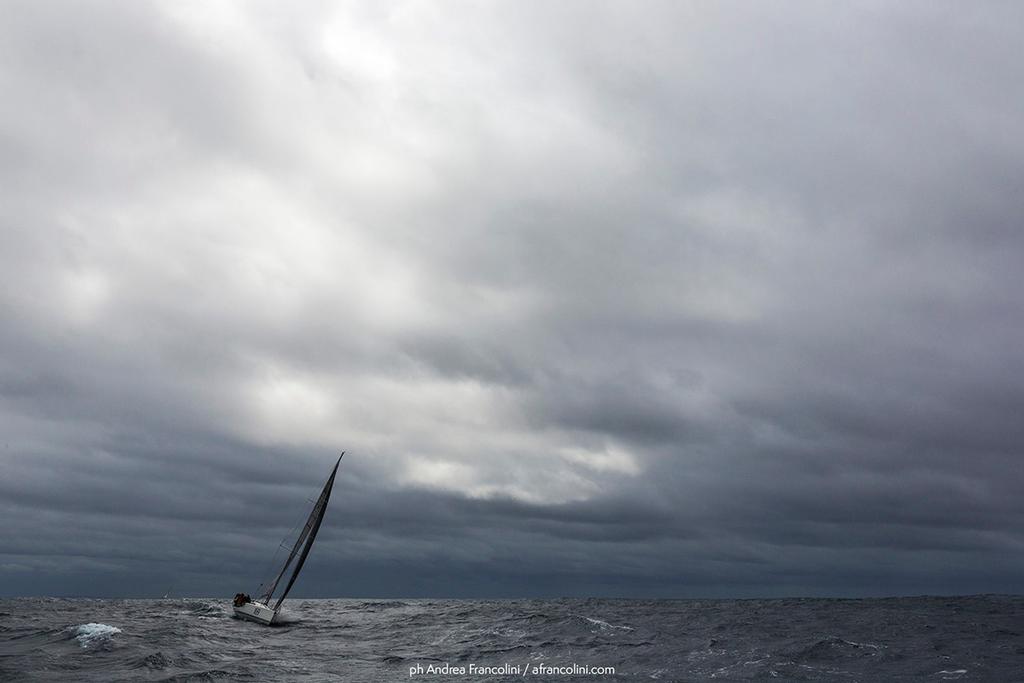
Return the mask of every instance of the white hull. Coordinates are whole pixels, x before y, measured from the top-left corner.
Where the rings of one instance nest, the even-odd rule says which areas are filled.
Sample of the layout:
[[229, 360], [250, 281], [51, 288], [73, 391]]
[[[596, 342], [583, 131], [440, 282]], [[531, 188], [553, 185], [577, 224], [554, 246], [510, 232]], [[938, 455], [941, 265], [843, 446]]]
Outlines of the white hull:
[[256, 602], [249, 602], [234, 608], [234, 613], [235, 617], [252, 621], [266, 625], [270, 625], [276, 620], [278, 613], [272, 608], [262, 603]]

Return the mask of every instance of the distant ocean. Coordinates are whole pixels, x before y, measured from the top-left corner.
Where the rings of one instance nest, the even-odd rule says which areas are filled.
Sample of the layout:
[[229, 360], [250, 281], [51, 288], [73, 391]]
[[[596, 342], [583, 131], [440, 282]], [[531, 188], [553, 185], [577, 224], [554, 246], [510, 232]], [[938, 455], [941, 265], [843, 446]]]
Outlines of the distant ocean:
[[974, 596], [848, 600], [832, 599], [732, 600], [291, 600], [286, 605], [287, 623], [270, 628], [232, 618], [228, 599], [104, 600], [31, 598], [0, 600], [0, 681], [434, 681], [786, 681], [1024, 681], [1024, 596]]

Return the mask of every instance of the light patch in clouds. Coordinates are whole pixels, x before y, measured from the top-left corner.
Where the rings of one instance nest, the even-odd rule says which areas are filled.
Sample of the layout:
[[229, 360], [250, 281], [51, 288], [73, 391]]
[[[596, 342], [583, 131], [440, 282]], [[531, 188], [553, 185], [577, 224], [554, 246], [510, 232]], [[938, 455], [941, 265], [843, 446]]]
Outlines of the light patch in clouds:
[[635, 458], [628, 452], [619, 448], [609, 447], [599, 450], [592, 450], [576, 447], [562, 448], [559, 453], [565, 459], [576, 464], [582, 465], [598, 472], [609, 472], [637, 476], [641, 470]]

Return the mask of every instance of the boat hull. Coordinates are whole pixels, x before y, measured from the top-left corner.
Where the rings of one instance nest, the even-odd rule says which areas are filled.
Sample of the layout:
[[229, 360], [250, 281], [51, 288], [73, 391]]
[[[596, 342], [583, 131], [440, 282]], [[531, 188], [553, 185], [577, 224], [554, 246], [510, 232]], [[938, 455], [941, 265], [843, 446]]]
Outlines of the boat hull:
[[249, 602], [233, 608], [235, 617], [267, 625], [274, 623], [278, 613], [272, 608], [262, 603], [256, 602]]

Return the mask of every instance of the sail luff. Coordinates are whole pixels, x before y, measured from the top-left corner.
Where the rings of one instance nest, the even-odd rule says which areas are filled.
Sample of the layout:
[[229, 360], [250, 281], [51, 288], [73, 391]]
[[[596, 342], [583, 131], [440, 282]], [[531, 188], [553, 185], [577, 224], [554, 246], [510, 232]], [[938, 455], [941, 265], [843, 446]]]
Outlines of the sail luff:
[[341, 454], [331, 474], [311, 515], [310, 520], [316, 519], [308, 533], [308, 538], [288, 583], [282, 594], [278, 599], [273, 608], [276, 612], [286, 597], [300, 572], [309, 553], [322, 522], [330, 496], [337, 470], [344, 453]]

